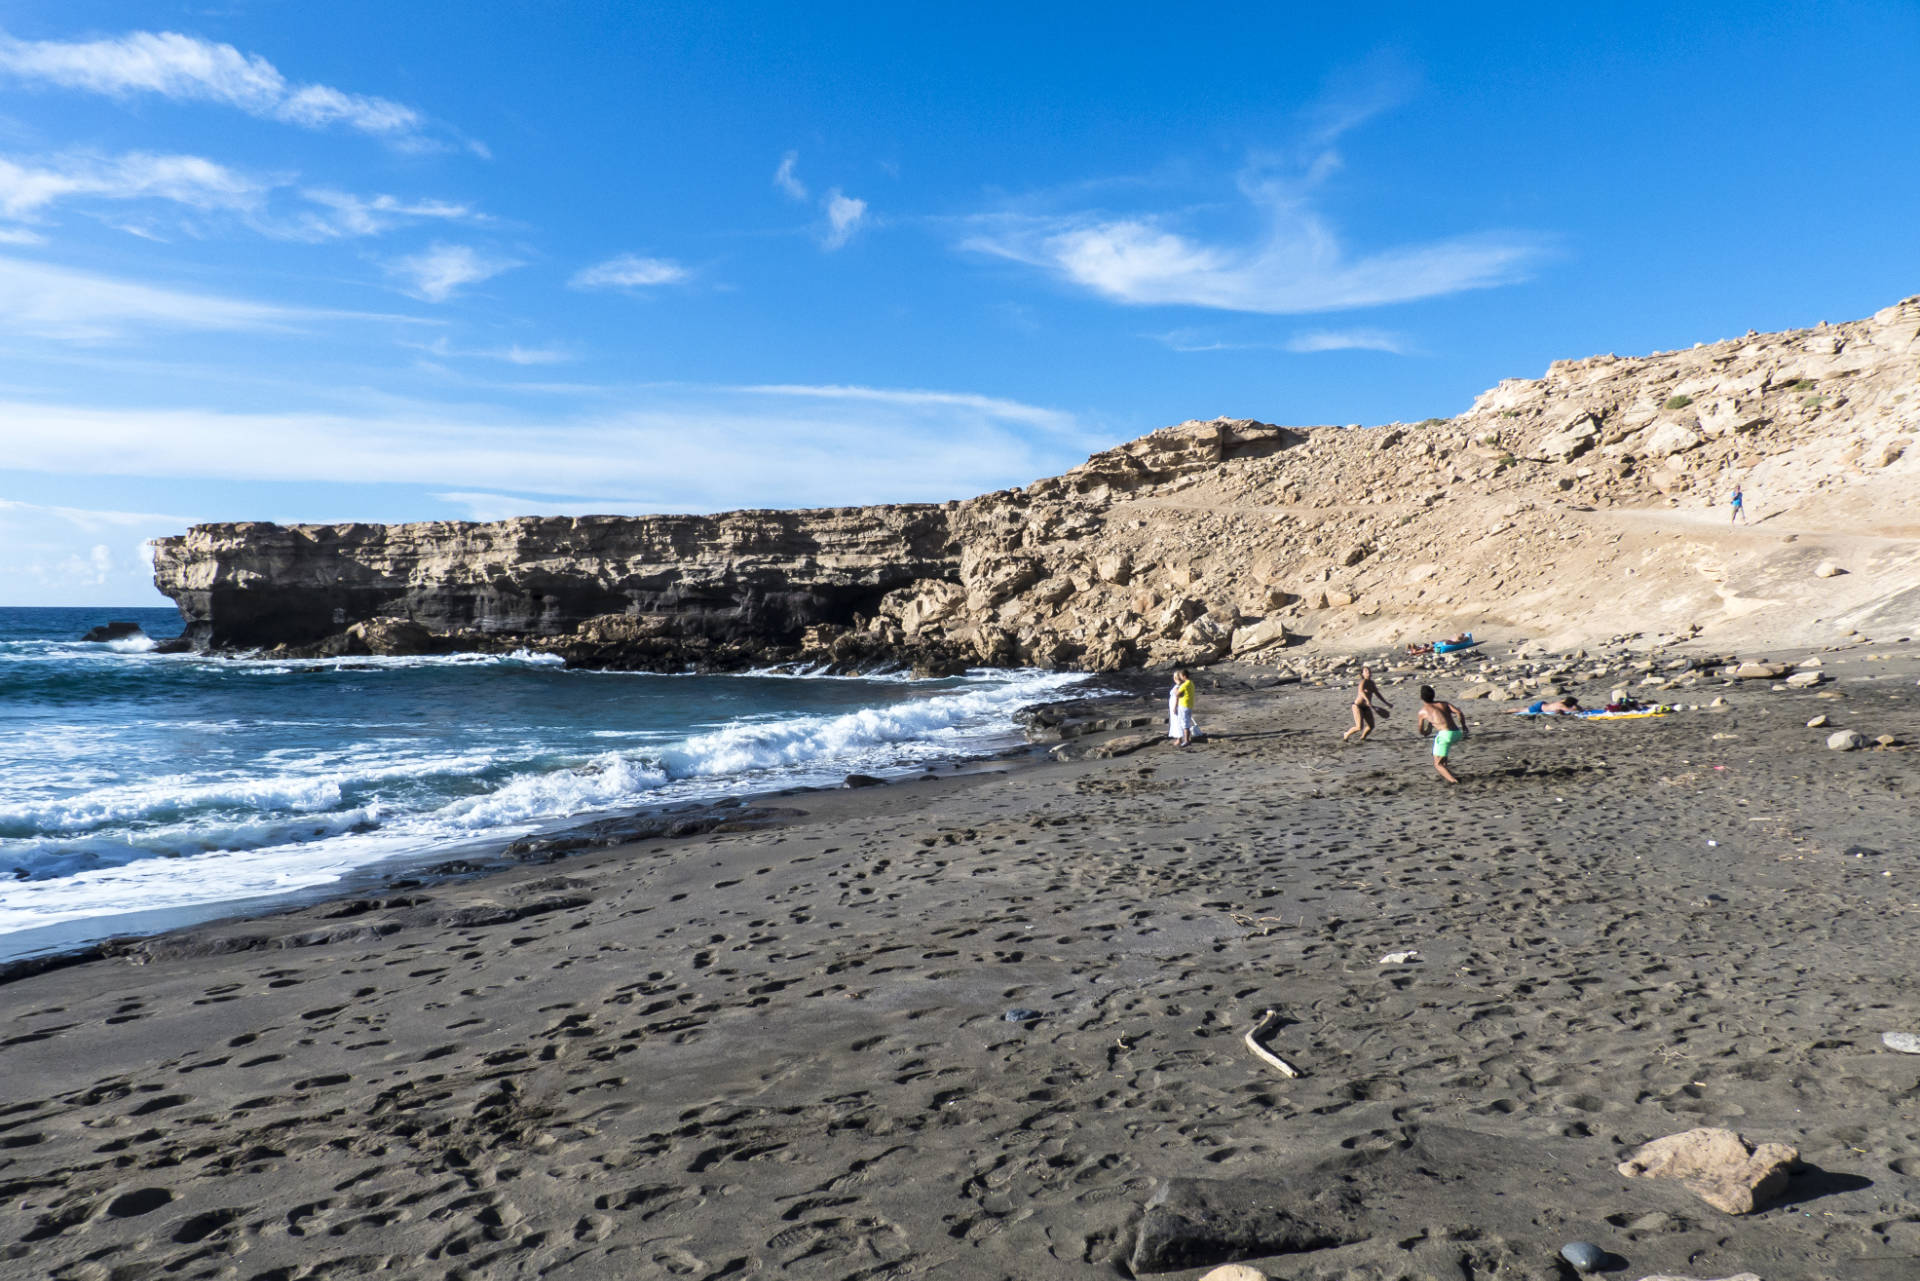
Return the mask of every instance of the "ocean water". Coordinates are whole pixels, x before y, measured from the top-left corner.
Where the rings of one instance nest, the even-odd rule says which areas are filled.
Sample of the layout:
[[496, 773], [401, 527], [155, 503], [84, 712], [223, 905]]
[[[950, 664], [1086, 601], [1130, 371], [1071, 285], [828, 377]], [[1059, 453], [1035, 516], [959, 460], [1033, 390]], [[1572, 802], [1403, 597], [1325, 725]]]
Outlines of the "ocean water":
[[572, 671], [546, 655], [272, 661], [155, 654], [148, 639], [83, 645], [77, 637], [107, 619], [134, 619], [155, 639], [179, 634], [178, 614], [164, 610], [0, 609], [0, 959], [321, 893], [372, 866], [484, 844], [646, 806], [837, 782], [848, 772], [901, 773], [1016, 742], [1013, 712], [1032, 702], [1060, 696], [1085, 679], [1067, 674], [983, 670], [947, 680], [766, 675], [678, 676]]

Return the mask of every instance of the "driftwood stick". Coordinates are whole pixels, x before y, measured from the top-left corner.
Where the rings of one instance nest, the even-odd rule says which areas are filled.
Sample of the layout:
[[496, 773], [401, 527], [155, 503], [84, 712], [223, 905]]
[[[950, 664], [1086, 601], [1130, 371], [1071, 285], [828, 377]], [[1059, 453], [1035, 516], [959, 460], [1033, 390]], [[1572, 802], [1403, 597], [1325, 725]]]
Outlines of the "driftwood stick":
[[1248, 1048], [1259, 1058], [1288, 1078], [1297, 1078], [1302, 1074], [1289, 1063], [1271, 1052], [1261, 1044], [1261, 1038], [1270, 1032], [1279, 1021], [1279, 1011], [1269, 1009], [1264, 1011], [1259, 1021], [1245, 1035], [1243, 1039]]

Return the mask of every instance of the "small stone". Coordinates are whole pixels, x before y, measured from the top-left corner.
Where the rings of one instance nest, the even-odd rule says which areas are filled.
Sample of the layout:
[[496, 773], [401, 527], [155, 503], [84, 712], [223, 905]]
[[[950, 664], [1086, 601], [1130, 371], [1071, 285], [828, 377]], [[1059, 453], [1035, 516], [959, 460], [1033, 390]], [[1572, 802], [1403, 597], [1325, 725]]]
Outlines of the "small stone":
[[1844, 729], [1831, 734], [1827, 740], [1827, 745], [1830, 750], [1839, 751], [1859, 750], [1867, 746], [1868, 739], [1856, 730]]
[[1830, 561], [1822, 561], [1814, 571], [1815, 576], [1822, 578], [1830, 578], [1844, 573], [1845, 571]]
[[1899, 740], [1896, 736], [1889, 734], [1882, 734], [1874, 740], [1876, 744], [1881, 747], [1891, 747], [1899, 745]]
[[1903, 1053], [1920, 1054], [1920, 1034], [1905, 1032], [1887, 1032], [1882, 1034], [1882, 1041], [1888, 1048]]
[[1007, 1010], [1003, 1013], [1003, 1021], [1011, 1023], [1020, 1023], [1036, 1020], [1042, 1017], [1039, 1011], [1021, 1007], [1015, 1007]]
[[1271, 1281], [1267, 1274], [1249, 1265], [1236, 1263], [1214, 1268], [1201, 1277], [1199, 1281]]
[[1822, 672], [1816, 670], [1798, 671], [1786, 679], [1786, 685], [1791, 688], [1798, 689], [1811, 688], [1819, 685], [1826, 679]]
[[1828, 726], [1830, 722], [1826, 715], [1822, 714], [1810, 719], [1806, 724], [1808, 728], [1822, 728]]
[[856, 773], [847, 775], [843, 781], [843, 788], [854, 789], [884, 785], [886, 780], [870, 775]]
[[1598, 1269], [1606, 1258], [1606, 1252], [1598, 1246], [1588, 1242], [1576, 1241], [1563, 1246], [1560, 1251], [1561, 1256], [1579, 1272], [1592, 1272]]

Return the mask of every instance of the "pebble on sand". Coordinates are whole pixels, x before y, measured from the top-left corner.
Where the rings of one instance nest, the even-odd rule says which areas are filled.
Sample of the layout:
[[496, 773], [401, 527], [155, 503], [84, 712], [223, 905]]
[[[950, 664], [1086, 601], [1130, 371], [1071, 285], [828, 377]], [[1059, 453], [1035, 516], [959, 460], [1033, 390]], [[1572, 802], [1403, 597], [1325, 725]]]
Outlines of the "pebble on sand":
[[1822, 728], [1826, 727], [1830, 724], [1830, 720], [1826, 715], [1822, 714], [1814, 717], [1806, 723], [1808, 728]]
[[1560, 1251], [1561, 1256], [1579, 1272], [1594, 1272], [1606, 1261], [1607, 1252], [1597, 1245], [1582, 1241], [1576, 1241], [1563, 1246]]
[[1267, 1274], [1249, 1265], [1236, 1263], [1214, 1268], [1201, 1277], [1199, 1281], [1270, 1281]]
[[1920, 1054], [1920, 1034], [1905, 1032], [1891, 1031], [1882, 1034], [1882, 1042], [1889, 1048], [1902, 1053]]
[[1014, 1007], [1005, 1011], [1002, 1016], [1004, 1021], [1014, 1023], [1036, 1020], [1042, 1017], [1041, 1012], [1023, 1007]]
[[1850, 751], [1862, 749], [1868, 745], [1868, 739], [1857, 730], [1843, 729], [1831, 734], [1827, 740], [1828, 749], [1838, 751]]

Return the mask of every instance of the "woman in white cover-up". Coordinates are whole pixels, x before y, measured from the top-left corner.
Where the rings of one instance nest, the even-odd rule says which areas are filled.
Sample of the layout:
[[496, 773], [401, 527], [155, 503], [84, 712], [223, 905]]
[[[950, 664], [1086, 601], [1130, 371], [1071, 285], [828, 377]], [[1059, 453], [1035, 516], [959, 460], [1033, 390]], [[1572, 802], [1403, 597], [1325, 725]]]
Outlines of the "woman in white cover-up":
[[1168, 714], [1169, 722], [1169, 735], [1180, 747], [1188, 746], [1197, 731], [1193, 712], [1194, 696], [1194, 685], [1185, 668], [1176, 668], [1173, 674], [1174, 683], [1169, 692]]

